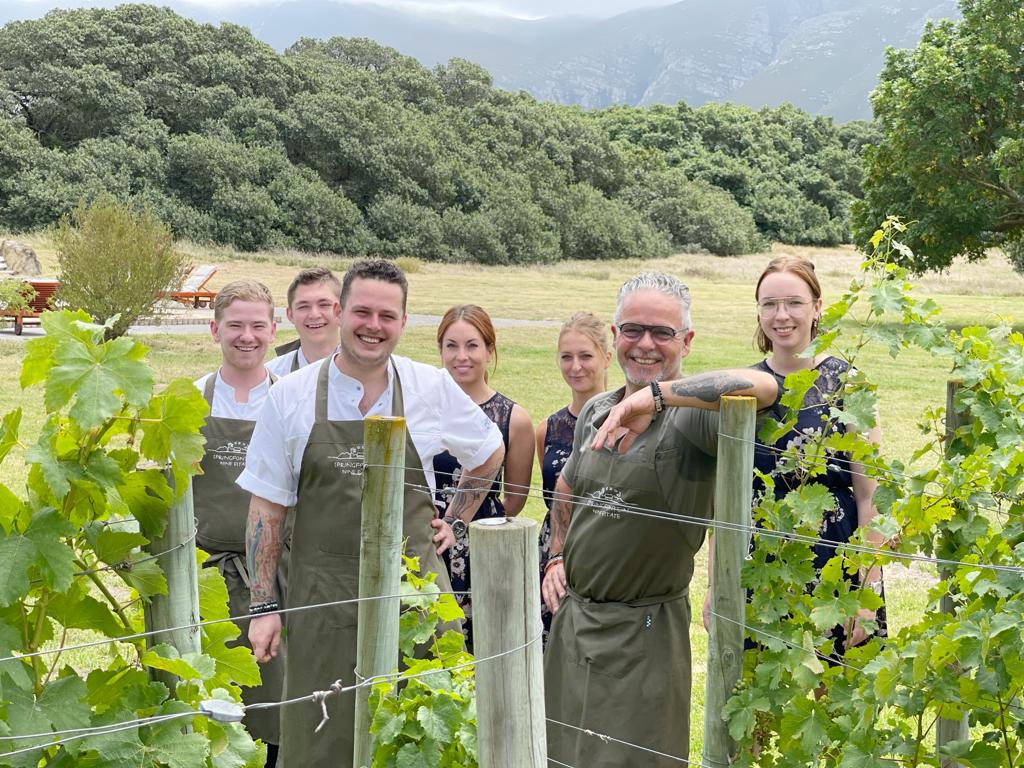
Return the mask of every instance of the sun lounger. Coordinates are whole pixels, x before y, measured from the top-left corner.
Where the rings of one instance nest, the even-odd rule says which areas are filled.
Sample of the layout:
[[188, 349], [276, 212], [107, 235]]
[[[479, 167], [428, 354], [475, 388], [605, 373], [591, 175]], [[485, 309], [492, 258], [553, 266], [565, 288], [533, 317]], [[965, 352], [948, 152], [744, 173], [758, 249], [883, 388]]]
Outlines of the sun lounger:
[[165, 292], [161, 294], [161, 298], [170, 299], [195, 308], [212, 305], [217, 293], [206, 288], [207, 284], [218, 271], [218, 265], [200, 265], [194, 267], [179, 289]]

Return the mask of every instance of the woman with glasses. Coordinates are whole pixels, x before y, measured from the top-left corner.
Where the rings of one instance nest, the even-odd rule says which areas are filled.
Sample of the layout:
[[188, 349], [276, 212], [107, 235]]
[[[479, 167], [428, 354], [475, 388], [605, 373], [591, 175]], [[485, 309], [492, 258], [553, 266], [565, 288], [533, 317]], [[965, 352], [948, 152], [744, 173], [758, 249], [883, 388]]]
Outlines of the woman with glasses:
[[[477, 305], [458, 305], [450, 308], [442, 318], [437, 330], [437, 341], [443, 367], [463, 390], [499, 428], [505, 448], [505, 460], [488, 494], [473, 519], [517, 515], [524, 506], [532, 474], [534, 447], [533, 426], [527, 411], [488, 384], [488, 369], [492, 363], [497, 364], [496, 333], [488, 313]], [[465, 522], [445, 517], [453, 489], [458, 486], [462, 468], [455, 458], [445, 452], [435, 456], [433, 464], [437, 490], [434, 501], [440, 517], [449, 521], [455, 534], [455, 544], [444, 554], [454, 592], [467, 592], [471, 589], [468, 532]], [[469, 594], [456, 594], [456, 598], [466, 614], [464, 625], [468, 650], [472, 651], [472, 608]]]
[[[816, 381], [807, 393], [792, 430], [771, 445], [757, 444], [755, 450], [755, 469], [774, 478], [774, 496], [780, 499], [801, 482], [797, 475], [780, 470], [783, 458], [799, 450], [801, 445], [815, 440], [823, 429], [842, 429], [830, 415], [830, 408], [843, 406], [835, 400], [850, 366], [846, 362], [824, 352], [808, 357], [802, 355], [817, 334], [823, 305], [820, 286], [812, 263], [799, 257], [783, 256], [772, 260], [760, 276], [755, 291], [758, 315], [755, 344], [768, 357], [751, 367], [774, 375], [782, 392], [785, 376], [812, 367], [817, 373]], [[828, 487], [836, 502], [834, 509], [824, 513], [820, 528], [820, 541], [814, 547], [814, 565], [817, 572], [836, 554], [836, 542], [848, 542], [857, 528], [867, 526], [877, 513], [872, 501], [877, 482], [865, 475], [861, 466], [844, 454], [830, 456], [825, 472], [812, 480]], [[878, 635], [885, 636], [885, 614], [883, 606], [876, 612], [863, 610], [852, 628], [837, 627], [834, 632], [836, 657], [845, 649], [863, 643], [870, 634], [862, 621], [876, 621]], [[867, 572], [849, 577], [884, 596], [881, 567], [876, 567]], [[778, 401], [770, 410], [770, 416], [781, 422], [790, 414]], [[865, 435], [873, 443], [880, 445], [882, 436], [877, 425]], [[755, 477], [754, 486], [755, 500], [766, 491], [764, 483]], [[883, 542], [879, 534], [868, 535], [876, 547]], [[708, 605], [705, 601], [705, 626]]]
[[[537, 458], [541, 465], [544, 502], [549, 510], [543, 520], [540, 532], [540, 575], [543, 580], [550, 553], [551, 525], [550, 512], [555, 484], [572, 451], [574, 433], [579, 413], [587, 401], [607, 388], [607, 375], [611, 354], [606, 326], [592, 312], [580, 311], [572, 315], [560, 328], [557, 345], [557, 360], [562, 377], [571, 392], [571, 403], [539, 422], [535, 431]], [[552, 615], [542, 600], [543, 639], [546, 643]]]

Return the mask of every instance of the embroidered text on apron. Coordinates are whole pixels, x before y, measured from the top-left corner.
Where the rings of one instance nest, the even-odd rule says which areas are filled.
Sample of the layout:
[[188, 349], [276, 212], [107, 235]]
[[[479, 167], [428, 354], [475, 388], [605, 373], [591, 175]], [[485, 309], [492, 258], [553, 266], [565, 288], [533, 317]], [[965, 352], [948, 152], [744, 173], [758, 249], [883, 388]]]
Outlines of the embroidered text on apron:
[[[205, 567], [217, 567], [224, 578], [228, 589], [230, 616], [248, 615], [250, 603], [249, 579], [245, 563], [245, 534], [250, 494], [234, 483], [244, 468], [247, 450], [255, 425], [253, 421], [208, 416], [201, 431], [206, 439], [206, 448], [201, 465], [204, 473], [193, 478], [194, 507], [197, 524], [197, 545], [211, 555], [205, 562]], [[259, 665], [262, 685], [252, 688], [242, 687], [242, 696], [245, 704], [280, 701], [283, 677], [283, 659], [279, 657], [269, 663]], [[276, 708], [247, 712], [244, 722], [252, 736], [270, 744], [277, 744], [279, 740], [279, 716]], [[212, 407], [218, 372], [208, 376], [204, 389], [204, 397]], [[244, 644], [248, 648], [248, 619], [235, 622], [241, 630], [240, 637], [228, 645]]]
[[[289, 607], [358, 598], [364, 420], [328, 421], [328, 377], [333, 355], [323, 361], [317, 378], [316, 417], [302, 458], [295, 509], [287, 597]], [[357, 625], [357, 603], [329, 608], [295, 612], [287, 615], [285, 698], [299, 697], [324, 688], [340, 677], [346, 686], [354, 683]], [[320, 705], [306, 702], [281, 709], [282, 739], [278, 765], [282, 768], [305, 768], [315, 766], [351, 766], [353, 744], [354, 695], [331, 696], [326, 702], [330, 718], [319, 734], [313, 732], [323, 717]], [[407, 433], [403, 529], [409, 554], [420, 557], [421, 571], [438, 573], [437, 584], [442, 591], [450, 590], [447, 573], [431, 541], [434, 510], [430, 497], [410, 487], [428, 485], [416, 449]], [[398, 371], [394, 369], [392, 416], [404, 416], [404, 403]]]
[[[621, 505], [692, 515], [690, 509], [675, 509], [668, 490], [680, 481], [680, 449], [677, 442], [661, 440], [663, 430], [674, 430], [661, 419], [644, 432], [625, 455], [592, 450], [585, 443], [576, 459], [573, 493], [577, 498], [564, 548], [566, 575], [571, 589], [554, 617], [544, 659], [547, 713], [550, 718], [687, 760], [691, 685], [688, 588], [693, 569], [693, 557], [703, 541], [704, 529], [698, 525], [628, 514]], [[548, 745], [551, 758], [576, 766], [619, 768], [626, 766], [675, 766], [679, 763], [548, 723]], [[714, 481], [714, 459], [701, 453], [688, 452], [684, 470]], [[618, 398], [604, 404], [605, 414]]]

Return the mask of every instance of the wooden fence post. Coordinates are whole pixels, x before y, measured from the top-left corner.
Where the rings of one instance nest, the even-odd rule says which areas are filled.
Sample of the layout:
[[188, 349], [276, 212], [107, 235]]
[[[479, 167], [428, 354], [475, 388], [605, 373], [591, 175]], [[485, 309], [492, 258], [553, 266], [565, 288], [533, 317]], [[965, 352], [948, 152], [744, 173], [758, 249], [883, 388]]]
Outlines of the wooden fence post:
[[[162, 535], [152, 537], [145, 550], [152, 554], [160, 554], [157, 561], [167, 581], [167, 595], [154, 595], [144, 610], [145, 630], [156, 633], [149, 641], [150, 646], [165, 643], [172, 645], [181, 654], [201, 651], [200, 629], [195, 626], [200, 620], [195, 532], [196, 528], [191, 479], [183, 492], [169, 507], [167, 525]], [[149, 669], [151, 678], [165, 683], [172, 691], [178, 679], [169, 673], [159, 670]], [[164, 472], [172, 489], [176, 486], [173, 475], [169, 469]]]
[[470, 549], [473, 559], [474, 648], [477, 658], [483, 659], [523, 646], [520, 650], [480, 664], [475, 668], [477, 692], [478, 756], [480, 768], [544, 768], [547, 764], [546, 728], [541, 641], [539, 561], [536, 522], [519, 518], [496, 518], [473, 522], [470, 526]]
[[717, 529], [713, 538], [713, 568], [711, 594], [712, 615], [710, 621], [706, 683], [703, 764], [707, 766], [728, 766], [732, 761], [736, 748], [721, 713], [741, 675], [746, 596], [740, 581], [740, 568], [749, 549], [756, 408], [756, 399], [743, 396], [724, 396], [721, 400], [715, 503], [715, 521], [737, 526], [737, 530]]
[[[361, 526], [361, 535], [356, 670], [358, 680], [395, 671], [399, 660], [399, 625], [400, 601], [398, 597], [361, 601], [365, 598], [399, 594], [403, 531], [406, 426], [404, 417], [371, 417], [364, 420], [364, 463]], [[371, 716], [368, 705], [370, 689], [365, 687], [356, 689], [353, 764], [357, 768], [370, 765], [372, 753]]]
[[[967, 423], [965, 416], [956, 409], [955, 396], [962, 387], [962, 380], [947, 380], [947, 388], [945, 426], [945, 437], [947, 456], [951, 451], [956, 431]], [[954, 720], [940, 718], [936, 725], [936, 746], [939, 747], [952, 741], [965, 740], [969, 738], [968, 713], [964, 712], [961, 718]], [[955, 605], [952, 594], [947, 593], [940, 599], [940, 607], [943, 612], [951, 615], [955, 614]], [[953, 758], [942, 761], [942, 768], [961, 768], [961, 764]], [[946, 578], [950, 573], [944, 573], [944, 568], [939, 568], [940, 577]]]

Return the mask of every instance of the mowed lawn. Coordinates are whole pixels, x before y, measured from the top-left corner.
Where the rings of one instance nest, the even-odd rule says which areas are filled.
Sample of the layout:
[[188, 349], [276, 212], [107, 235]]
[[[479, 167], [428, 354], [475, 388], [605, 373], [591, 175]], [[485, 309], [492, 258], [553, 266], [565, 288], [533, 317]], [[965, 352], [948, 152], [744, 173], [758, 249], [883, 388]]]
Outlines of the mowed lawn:
[[[822, 249], [777, 246], [773, 252], [733, 258], [683, 254], [653, 261], [571, 262], [526, 268], [424, 263], [405, 259], [410, 281], [409, 313], [437, 316], [454, 303], [478, 303], [496, 318], [541, 321], [545, 324], [498, 328], [498, 363], [491, 380], [495, 387], [523, 405], [535, 421], [562, 407], [569, 398], [554, 361], [558, 323], [576, 310], [591, 310], [610, 323], [619, 285], [630, 276], [644, 270], [664, 270], [680, 277], [691, 287], [696, 338], [683, 370], [690, 373], [727, 366], [746, 366], [760, 359], [751, 342], [755, 321], [753, 284], [771, 256], [797, 252], [815, 262], [827, 302], [843, 292], [857, 273], [860, 257], [852, 248]], [[948, 368], [922, 351], [912, 351], [893, 361], [885, 349], [868, 349], [858, 364], [879, 386], [886, 454], [906, 460], [921, 441], [917, 422], [924, 408], [944, 403]], [[920, 278], [915, 285], [920, 297], [933, 297], [943, 308], [943, 318], [952, 325], [991, 324], [1018, 311], [1024, 282], [998, 253], [981, 264], [959, 265], [943, 274]], [[215, 263], [221, 266], [211, 285], [215, 289], [242, 275], [263, 280], [272, 289], [282, 313], [287, 285], [299, 267], [322, 263], [342, 272], [351, 261], [298, 253], [241, 254], [183, 244], [194, 263]], [[219, 353], [206, 333], [187, 335], [165, 333], [144, 336], [160, 384], [177, 377], [195, 378], [216, 366]], [[16, 379], [25, 343], [6, 332], [0, 334], [0, 364], [5, 372], [0, 394], [0, 414], [18, 406], [24, 408], [22, 443], [30, 443], [42, 424], [41, 388], [21, 392]], [[895, 566], [886, 570], [890, 628], [893, 632], [915, 619], [924, 606], [929, 571]], [[700, 751], [706, 636], [698, 618], [705, 591], [705, 554], [701, 553], [692, 589], [694, 668], [692, 753]], [[408, 327], [397, 351], [426, 363], [439, 364], [433, 325]], [[17, 490], [26, 475], [23, 450], [15, 448], [0, 468], [0, 480]], [[56, 274], [56, 260], [45, 238], [28, 238], [41, 256], [46, 274]], [[524, 514], [540, 520], [545, 508], [537, 497], [530, 499]], [[613, 363], [610, 385], [619, 386], [622, 377]], [[534, 471], [534, 487], [540, 487], [539, 468]], [[287, 340], [292, 334], [282, 333], [278, 340]]]

